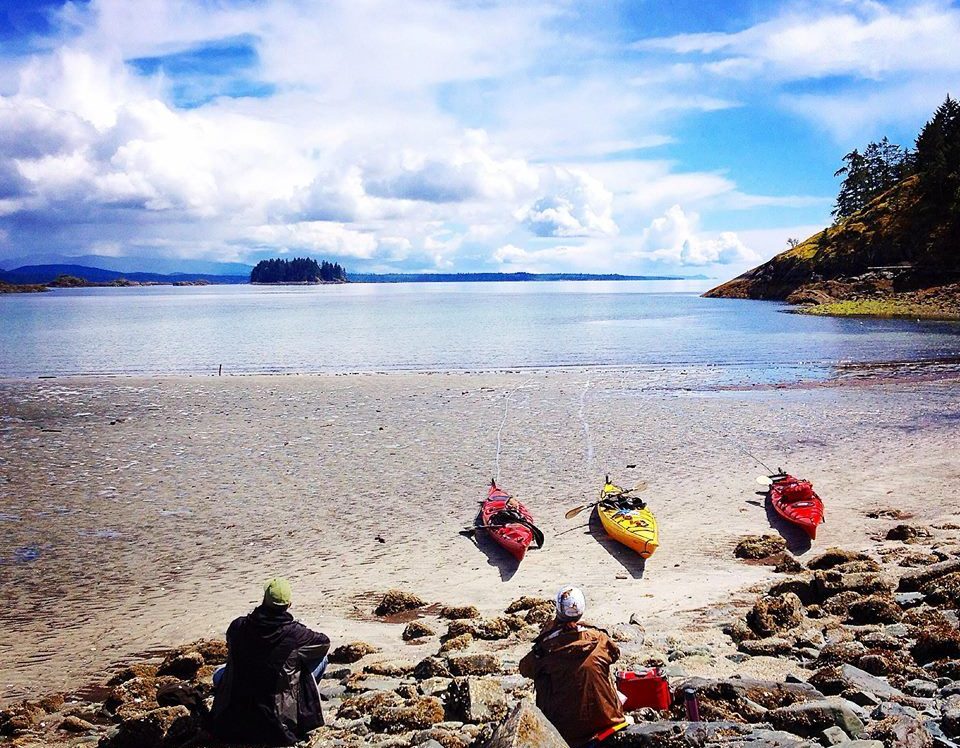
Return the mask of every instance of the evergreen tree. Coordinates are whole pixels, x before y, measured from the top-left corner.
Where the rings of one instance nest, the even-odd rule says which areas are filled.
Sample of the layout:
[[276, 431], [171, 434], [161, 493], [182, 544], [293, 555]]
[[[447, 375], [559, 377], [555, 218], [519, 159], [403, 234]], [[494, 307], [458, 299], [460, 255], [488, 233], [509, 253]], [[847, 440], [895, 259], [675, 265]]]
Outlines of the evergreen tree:
[[917, 137], [915, 167], [921, 182], [921, 188], [936, 209], [945, 210], [954, 213], [960, 213], [960, 104], [948, 95]]
[[875, 142], [869, 143], [862, 154], [856, 148], [843, 157], [844, 166], [837, 170], [833, 176], [844, 176], [832, 215], [838, 218], [844, 218], [863, 208], [874, 198], [892, 187], [910, 173], [913, 167], [913, 155], [885, 137], [879, 143]]

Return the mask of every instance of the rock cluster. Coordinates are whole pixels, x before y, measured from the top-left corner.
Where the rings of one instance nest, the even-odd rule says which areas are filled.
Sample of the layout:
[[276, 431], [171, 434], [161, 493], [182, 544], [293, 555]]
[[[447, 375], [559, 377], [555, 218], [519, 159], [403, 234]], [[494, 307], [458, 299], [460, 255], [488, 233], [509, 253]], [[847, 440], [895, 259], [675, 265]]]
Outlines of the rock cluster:
[[[362, 641], [343, 643], [330, 652], [330, 665], [318, 685], [327, 725], [313, 732], [304, 745], [318, 748], [381, 745], [385, 748], [423, 745], [456, 748], [485, 745], [519, 700], [531, 696], [531, 684], [517, 675], [493, 652], [464, 652], [476, 641], [510, 640], [522, 646], [540, 630], [528, 622], [534, 610], [542, 610], [544, 601], [533, 598], [514, 601], [508, 614], [484, 619], [474, 607], [442, 607], [437, 621], [448, 623], [437, 653], [418, 662], [378, 659], [379, 648]], [[226, 661], [227, 649], [224, 641], [200, 641], [170, 652], [155, 661], [124, 665], [96, 689], [97, 699], [52, 697], [20, 704], [0, 713], [0, 737], [12, 739], [12, 745], [68, 745], [80, 740], [104, 748], [199, 748], [215, 744], [205, 730], [205, 719], [212, 703], [214, 670]], [[423, 601], [400, 590], [388, 591], [377, 610], [386, 616], [423, 607]], [[414, 620], [403, 629], [401, 640], [426, 642], [437, 633], [423, 620]], [[542, 715], [529, 703], [517, 723], [527, 726], [532, 712], [549, 727]], [[501, 724], [501, 741], [509, 739]], [[522, 742], [502, 742], [506, 745], [527, 745]]]
[[[960, 748], [960, 634], [957, 617], [960, 559], [940, 552], [909, 551], [910, 564], [900, 564], [908, 555], [892, 553], [877, 556], [831, 548], [772, 585], [726, 628], [730, 661], [740, 662], [777, 658], [792, 673], [784, 680], [683, 675], [687, 664], [707, 670], [718, 661], [716, 648], [670, 636], [661, 656], [634, 622], [611, 628], [611, 635], [625, 644], [623, 667], [659, 664], [666, 669], [675, 698], [667, 713], [644, 708], [631, 714], [636, 723], [619, 732], [604, 745], [658, 748], [795, 748], [825, 746], [852, 748]], [[538, 623], [553, 614], [551, 601], [527, 596], [511, 603], [501, 615], [488, 618], [472, 607], [413, 608], [405, 594], [393, 590], [383, 600], [392, 611], [418, 610], [419, 618], [398, 629], [398, 638], [436, 652], [416, 661], [387, 659], [377, 648], [360, 641], [339, 645], [319, 686], [327, 724], [304, 740], [303, 748], [507, 748], [562, 748], [563, 740], [532, 703], [532, 683], [516, 674], [516, 656], [539, 631]], [[95, 700], [56, 696], [24, 703], [0, 713], [0, 733], [20, 745], [63, 745], [98, 742], [100, 748], [201, 748], [212, 744], [204, 731], [204, 717], [212, 698], [212, 673], [227, 657], [224, 642], [203, 641], [183, 647], [154, 662], [130, 664], [114, 672]], [[681, 691], [689, 687], [697, 692], [701, 722], [688, 722]]]

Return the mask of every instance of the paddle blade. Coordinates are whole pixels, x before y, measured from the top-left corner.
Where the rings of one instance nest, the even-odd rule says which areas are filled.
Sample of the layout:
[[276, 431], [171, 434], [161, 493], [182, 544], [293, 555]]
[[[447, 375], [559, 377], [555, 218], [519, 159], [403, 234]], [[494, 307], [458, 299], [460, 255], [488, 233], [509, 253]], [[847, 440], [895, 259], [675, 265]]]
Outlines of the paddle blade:
[[541, 549], [544, 547], [544, 535], [542, 531], [537, 527], [531, 524], [528, 525], [532, 532], [533, 536], [538, 548]]
[[646, 481], [641, 481], [628, 491], [625, 493], [637, 493], [645, 491], [650, 487]]
[[575, 517], [579, 514], [585, 509], [593, 505], [591, 504], [579, 506], [567, 511], [565, 514], [565, 519], [571, 519]]
[[771, 486], [772, 481], [769, 477], [765, 476], [758, 476], [756, 479], [756, 483], [765, 486]]

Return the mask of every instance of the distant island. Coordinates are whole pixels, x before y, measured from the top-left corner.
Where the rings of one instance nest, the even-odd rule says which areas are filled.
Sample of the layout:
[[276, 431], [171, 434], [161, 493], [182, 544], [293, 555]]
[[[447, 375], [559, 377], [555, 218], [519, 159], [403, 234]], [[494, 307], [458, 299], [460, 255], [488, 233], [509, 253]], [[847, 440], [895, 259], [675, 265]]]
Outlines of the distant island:
[[492, 272], [476, 272], [474, 273], [429, 273], [351, 274], [351, 282], [360, 283], [398, 283], [421, 282], [516, 282], [557, 281], [641, 281], [664, 280], [704, 280], [708, 276], [652, 276], [609, 274], [564, 273], [538, 273], [516, 272], [512, 273]]
[[769, 261], [705, 293], [706, 297], [786, 300], [807, 314], [945, 319], [960, 319], [960, 105], [949, 95], [918, 135], [913, 150], [882, 140], [846, 154], [836, 176], [844, 176], [834, 211], [835, 223], [803, 241], [789, 240], [790, 247]]
[[0, 294], [27, 293], [34, 293], [45, 292], [50, 290], [45, 284], [12, 284], [0, 280]]
[[341, 264], [324, 261], [318, 262], [309, 258], [296, 258], [291, 260], [273, 259], [259, 262], [248, 275], [223, 275], [195, 273], [174, 273], [122, 272], [89, 266], [68, 264], [28, 265], [5, 271], [0, 270], [0, 293], [25, 293], [42, 292], [54, 288], [123, 287], [166, 285], [180, 286], [226, 284], [267, 284], [383, 283], [539, 282], [544, 281], [663, 281], [706, 280], [707, 276], [640, 275], [575, 273], [483, 272], [461, 273], [353, 273], [348, 276]]
[[311, 258], [295, 258], [290, 260], [282, 259], [261, 260], [250, 272], [250, 284], [305, 284], [348, 283], [346, 271], [337, 263], [331, 263], [325, 260], [320, 263]]

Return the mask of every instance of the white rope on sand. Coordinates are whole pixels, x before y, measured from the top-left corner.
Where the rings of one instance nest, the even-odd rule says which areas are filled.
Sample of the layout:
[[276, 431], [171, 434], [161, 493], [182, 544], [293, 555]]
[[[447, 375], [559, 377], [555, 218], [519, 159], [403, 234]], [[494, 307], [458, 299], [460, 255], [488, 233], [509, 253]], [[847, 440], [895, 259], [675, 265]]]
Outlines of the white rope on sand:
[[495, 482], [499, 484], [500, 474], [500, 462], [502, 441], [501, 438], [503, 429], [507, 420], [509, 401], [512, 395], [522, 389], [528, 384], [534, 380], [532, 376], [515, 388], [505, 393], [504, 398], [504, 407], [503, 416], [497, 432], [495, 462], [496, 460], [496, 469]]
[[595, 457], [593, 444], [588, 422], [585, 417], [585, 412], [587, 395], [592, 382], [588, 379], [581, 394], [578, 416], [581, 422], [586, 445], [586, 458], [591, 468], [595, 468]]

